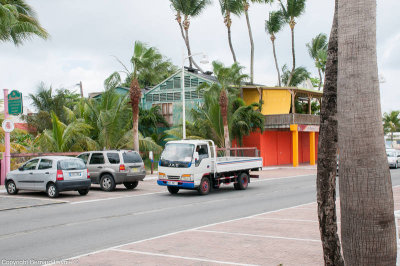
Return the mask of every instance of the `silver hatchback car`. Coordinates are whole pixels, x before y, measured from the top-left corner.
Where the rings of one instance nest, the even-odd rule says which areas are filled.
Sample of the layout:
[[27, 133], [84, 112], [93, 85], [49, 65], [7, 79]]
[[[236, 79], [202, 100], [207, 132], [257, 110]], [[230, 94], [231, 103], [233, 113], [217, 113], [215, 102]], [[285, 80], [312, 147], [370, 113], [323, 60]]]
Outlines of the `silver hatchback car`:
[[100, 184], [101, 189], [105, 191], [110, 191], [114, 190], [117, 184], [123, 184], [127, 189], [131, 190], [137, 187], [139, 181], [143, 181], [146, 175], [144, 164], [140, 155], [136, 151], [126, 150], [109, 150], [107, 151], [93, 151], [82, 153], [76, 157], [84, 161], [90, 173], [92, 183], [96, 184]]
[[6, 177], [5, 184], [8, 194], [17, 194], [19, 190], [45, 191], [50, 198], [58, 197], [59, 192], [73, 190], [78, 191], [80, 195], [86, 195], [91, 187], [90, 175], [85, 165], [82, 160], [73, 157], [51, 156], [45, 156], [43, 157], [37, 157], [30, 160], [16, 170], [9, 172]]

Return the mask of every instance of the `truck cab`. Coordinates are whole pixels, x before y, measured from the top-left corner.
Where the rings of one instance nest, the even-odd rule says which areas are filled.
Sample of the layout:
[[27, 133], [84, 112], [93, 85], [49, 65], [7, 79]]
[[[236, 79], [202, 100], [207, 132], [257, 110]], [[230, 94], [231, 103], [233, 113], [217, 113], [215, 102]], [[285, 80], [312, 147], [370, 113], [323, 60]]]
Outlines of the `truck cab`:
[[246, 189], [250, 179], [250, 170], [259, 170], [262, 166], [262, 157], [251, 158], [223, 157], [217, 158], [215, 143], [211, 140], [182, 140], [180, 141], [171, 141], [166, 144], [161, 156], [158, 169], [159, 173], [157, 184], [163, 186], [167, 186], [168, 190], [171, 194], [176, 194], [181, 189], [197, 189], [199, 193], [203, 195], [209, 193], [211, 187], [217, 188], [222, 184], [227, 184], [234, 183], [236, 189]]

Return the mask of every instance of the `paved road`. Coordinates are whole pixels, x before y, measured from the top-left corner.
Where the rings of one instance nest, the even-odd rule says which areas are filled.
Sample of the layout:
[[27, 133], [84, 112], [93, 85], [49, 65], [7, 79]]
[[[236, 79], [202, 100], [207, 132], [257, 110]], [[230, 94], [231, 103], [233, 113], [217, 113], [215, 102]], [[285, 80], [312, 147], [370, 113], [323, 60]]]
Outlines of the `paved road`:
[[[267, 180], [251, 183], [247, 191], [234, 191], [232, 187], [226, 187], [207, 196], [199, 197], [195, 191], [183, 191], [173, 196], [168, 193], [157, 193], [135, 197], [115, 199], [74, 204], [70, 203], [53, 205], [0, 212], [0, 259], [17, 260], [28, 259], [48, 260], [68, 258], [101, 249], [130, 242], [205, 225], [315, 201], [315, 175]], [[400, 170], [392, 170], [393, 185], [400, 185]]]

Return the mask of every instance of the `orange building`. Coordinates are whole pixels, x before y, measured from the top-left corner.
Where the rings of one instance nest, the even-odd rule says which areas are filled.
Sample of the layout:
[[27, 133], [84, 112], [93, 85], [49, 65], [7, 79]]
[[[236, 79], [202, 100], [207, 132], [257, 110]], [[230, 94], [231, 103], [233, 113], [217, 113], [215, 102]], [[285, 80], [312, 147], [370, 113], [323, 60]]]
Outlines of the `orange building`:
[[[249, 85], [243, 87], [243, 100], [248, 104], [262, 101], [262, 112], [265, 116], [265, 129], [263, 133], [253, 133], [242, 140], [245, 147], [257, 147], [260, 151], [260, 156], [263, 157], [264, 166], [282, 165], [289, 164], [296, 166], [300, 163], [306, 163], [315, 164], [317, 157], [319, 127], [320, 119], [319, 115], [315, 115], [311, 114], [311, 103], [314, 101], [321, 101], [322, 91], [294, 88], [296, 87], [276, 87], [254, 86]], [[295, 101], [308, 102], [308, 107], [307, 114], [296, 114], [295, 109]]]

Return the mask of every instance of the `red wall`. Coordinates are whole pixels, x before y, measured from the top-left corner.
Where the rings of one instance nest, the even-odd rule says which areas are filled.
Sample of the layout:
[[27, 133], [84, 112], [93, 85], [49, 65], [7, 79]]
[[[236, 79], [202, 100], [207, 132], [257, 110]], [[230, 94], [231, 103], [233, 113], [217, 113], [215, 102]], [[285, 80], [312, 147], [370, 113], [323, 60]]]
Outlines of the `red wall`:
[[[260, 155], [263, 159], [264, 166], [283, 165], [288, 164], [292, 164], [292, 133], [289, 131], [264, 131], [263, 134], [257, 133], [252, 133], [251, 135], [244, 137], [243, 142], [243, 147], [257, 147], [260, 151]], [[299, 132], [299, 163], [306, 163], [310, 161], [309, 136], [309, 132]], [[316, 156], [317, 158], [318, 146], [318, 133], [316, 133]]]

